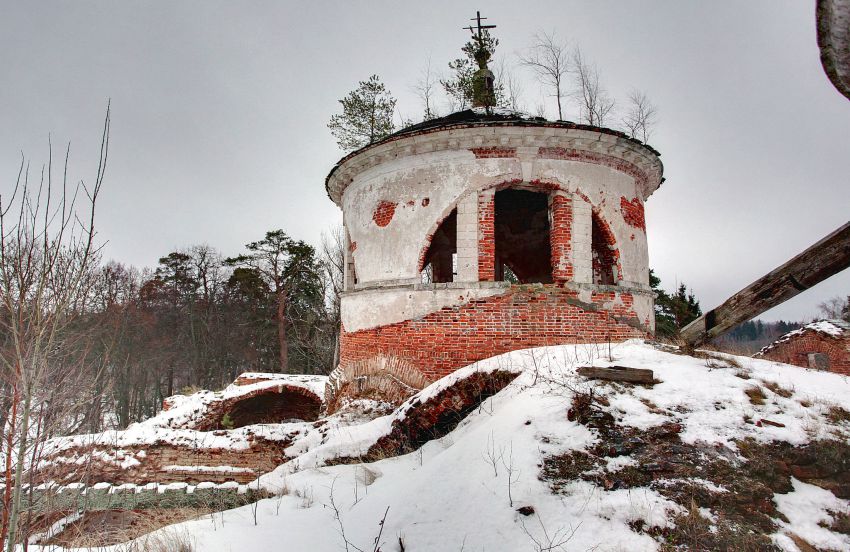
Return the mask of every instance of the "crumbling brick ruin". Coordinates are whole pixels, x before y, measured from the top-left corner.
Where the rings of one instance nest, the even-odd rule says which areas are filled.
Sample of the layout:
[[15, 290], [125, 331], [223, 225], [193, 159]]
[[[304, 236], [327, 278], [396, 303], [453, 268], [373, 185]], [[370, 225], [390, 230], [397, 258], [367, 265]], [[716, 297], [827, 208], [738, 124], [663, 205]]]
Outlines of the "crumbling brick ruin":
[[338, 387], [351, 367], [392, 356], [398, 366], [415, 369], [431, 381], [475, 361], [507, 351], [541, 345], [648, 337], [654, 333], [653, 296], [649, 286], [644, 201], [661, 185], [663, 168], [656, 150], [613, 130], [476, 109], [415, 125], [348, 155], [333, 168], [325, 184], [330, 197], [342, 209], [347, 240]]
[[850, 375], [850, 323], [840, 320], [827, 320], [809, 324], [800, 329], [787, 333], [754, 355], [756, 357], [818, 370], [825, 370]]

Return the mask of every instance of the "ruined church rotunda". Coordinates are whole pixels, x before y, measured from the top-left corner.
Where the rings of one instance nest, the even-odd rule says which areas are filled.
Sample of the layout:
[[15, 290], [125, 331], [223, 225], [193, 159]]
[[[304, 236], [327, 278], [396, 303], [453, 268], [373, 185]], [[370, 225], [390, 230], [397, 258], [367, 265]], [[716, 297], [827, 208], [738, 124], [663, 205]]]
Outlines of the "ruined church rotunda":
[[661, 185], [663, 167], [656, 150], [617, 131], [562, 121], [554, 122], [482, 106], [411, 126], [346, 156], [332, 169], [325, 183], [329, 196], [342, 210], [347, 243], [341, 311], [342, 326], [337, 388], [358, 378], [360, 388], [369, 375], [392, 366], [394, 384], [416, 388], [478, 360], [512, 350], [554, 344], [617, 341], [654, 334], [653, 294], [648, 282], [648, 260], [644, 202]]

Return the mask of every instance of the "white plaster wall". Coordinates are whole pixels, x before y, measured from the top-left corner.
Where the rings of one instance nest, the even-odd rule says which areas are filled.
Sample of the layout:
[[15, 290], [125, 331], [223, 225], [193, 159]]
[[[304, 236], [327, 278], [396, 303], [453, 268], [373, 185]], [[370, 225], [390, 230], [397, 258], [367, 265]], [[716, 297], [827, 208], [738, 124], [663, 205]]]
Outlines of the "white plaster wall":
[[[499, 183], [514, 180], [555, 182], [570, 192], [582, 192], [608, 223], [618, 242], [623, 284], [648, 287], [648, 257], [645, 232], [626, 223], [621, 212], [620, 199], [646, 198], [658, 185], [662, 168], [657, 156], [630, 142], [609, 135], [572, 129], [509, 127], [484, 127], [442, 131], [420, 136], [413, 136], [377, 146], [344, 162], [330, 180], [330, 189], [343, 190], [340, 202], [351, 241], [357, 244], [353, 254], [359, 286], [380, 283], [415, 283], [419, 281], [419, 259], [438, 223], [463, 197]], [[649, 176], [648, 184], [639, 187], [632, 176], [605, 166], [576, 160], [544, 159], [536, 157], [539, 146], [576, 148], [622, 158], [638, 165]], [[514, 146], [517, 157], [477, 159], [469, 147]], [[380, 227], [373, 221], [373, 214], [380, 201], [389, 201], [397, 204], [394, 216], [388, 226]], [[469, 250], [464, 252], [469, 261], [458, 281], [467, 280], [474, 273]], [[587, 277], [579, 270], [578, 277]], [[580, 252], [585, 244], [578, 243]]]
[[504, 294], [508, 288], [497, 286], [476, 288], [420, 290], [410, 289], [392, 289], [364, 290], [344, 295], [341, 299], [341, 312], [343, 327], [349, 333], [421, 317], [446, 307], [462, 305], [472, 300]]
[[[520, 178], [520, 167], [517, 159], [476, 159], [473, 153], [465, 150], [420, 154], [393, 160], [364, 171], [347, 187], [343, 195], [343, 207], [347, 227], [352, 241], [358, 244], [353, 254], [359, 283], [363, 284], [387, 280], [419, 279], [419, 256], [439, 221], [450, 213], [464, 192], [473, 191], [491, 182]], [[372, 218], [375, 209], [381, 201], [398, 202], [393, 219], [384, 227], [377, 226]], [[423, 207], [421, 201], [428, 197], [428, 205]]]

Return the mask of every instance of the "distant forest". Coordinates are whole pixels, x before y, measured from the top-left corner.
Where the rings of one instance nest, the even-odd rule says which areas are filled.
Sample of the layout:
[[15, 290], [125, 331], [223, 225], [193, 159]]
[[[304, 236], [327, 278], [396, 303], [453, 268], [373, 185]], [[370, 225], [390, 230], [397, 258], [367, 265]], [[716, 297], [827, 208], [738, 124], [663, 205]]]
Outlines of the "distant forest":
[[799, 328], [804, 324], [800, 322], [787, 322], [781, 320], [777, 322], [764, 322], [758, 320], [742, 323], [723, 335], [713, 340], [713, 344], [718, 347], [731, 352], [741, 353], [751, 355], [772, 342], [785, 333]]

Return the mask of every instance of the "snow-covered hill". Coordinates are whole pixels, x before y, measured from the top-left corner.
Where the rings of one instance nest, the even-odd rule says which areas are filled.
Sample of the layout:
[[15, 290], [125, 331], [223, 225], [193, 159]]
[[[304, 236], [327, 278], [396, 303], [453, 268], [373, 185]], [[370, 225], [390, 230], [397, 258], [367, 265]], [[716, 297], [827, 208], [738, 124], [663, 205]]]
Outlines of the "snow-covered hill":
[[[484, 551], [587, 550], [610, 551], [729, 549], [807, 550], [808, 544], [824, 550], [850, 550], [850, 382], [847, 377], [759, 360], [718, 354], [687, 355], [638, 340], [612, 346], [585, 345], [552, 347], [513, 352], [477, 363], [431, 385], [391, 414], [362, 424], [323, 423], [292, 443], [291, 460], [254, 483], [278, 496], [247, 506], [162, 529], [192, 541], [199, 552], [298, 551]], [[452, 430], [405, 455], [376, 459], [390, 449], [374, 445], [435, 400], [451, 403], [450, 389], [477, 373], [519, 373], [510, 384], [475, 408]], [[640, 386], [586, 380], [574, 374], [576, 367], [590, 365], [653, 369], [657, 384]]]

